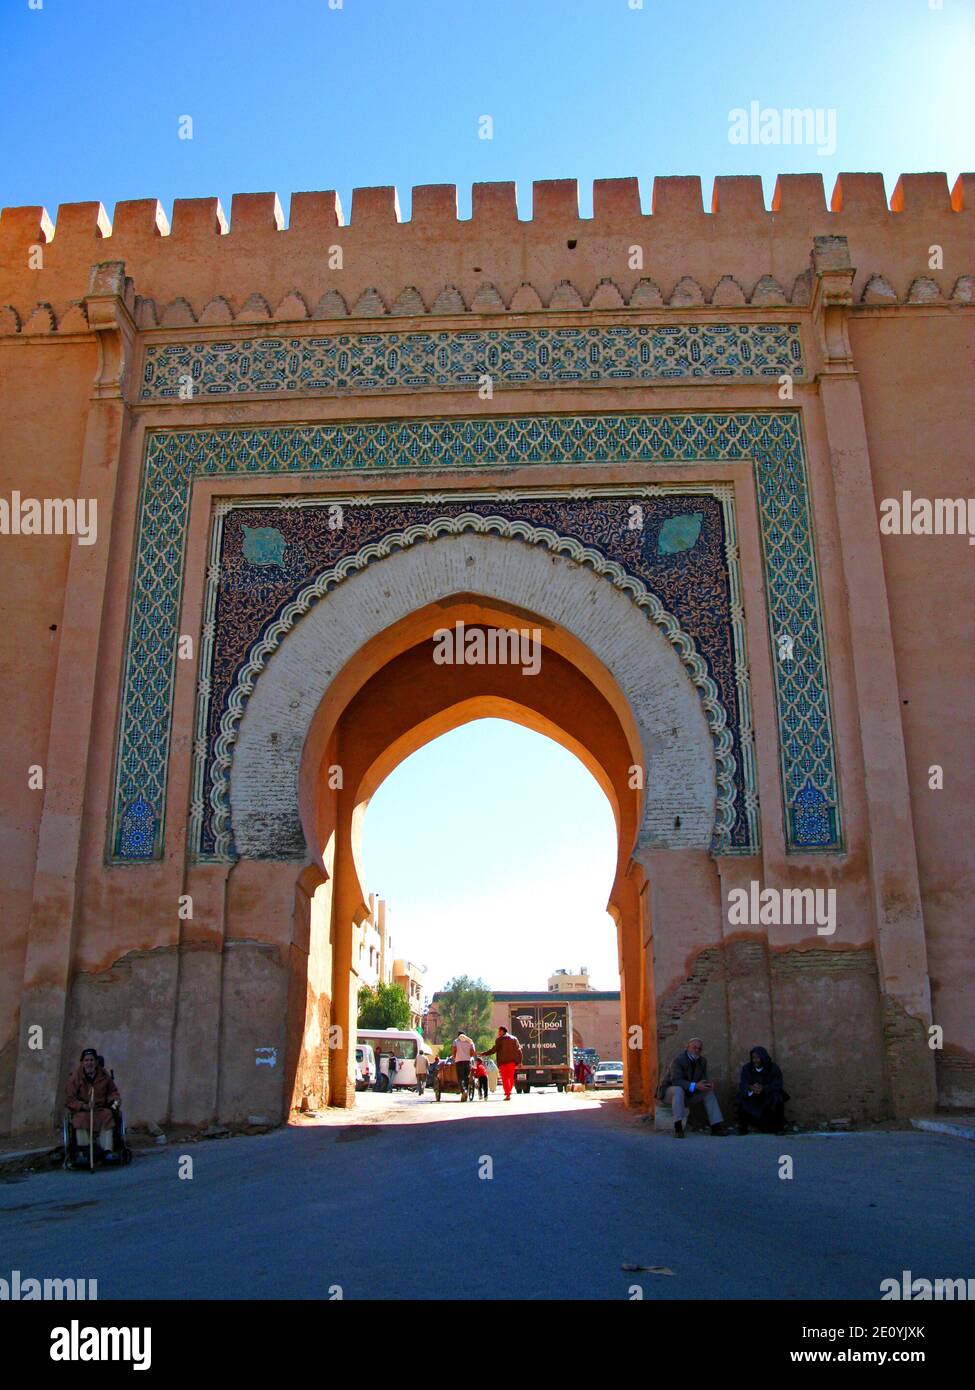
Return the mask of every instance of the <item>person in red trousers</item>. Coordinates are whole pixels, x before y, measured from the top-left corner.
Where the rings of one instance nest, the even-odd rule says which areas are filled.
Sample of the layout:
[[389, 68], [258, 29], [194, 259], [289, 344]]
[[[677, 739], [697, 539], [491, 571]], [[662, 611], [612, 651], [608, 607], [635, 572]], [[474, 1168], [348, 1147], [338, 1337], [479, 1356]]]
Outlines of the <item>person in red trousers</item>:
[[496, 1055], [504, 1091], [504, 1101], [510, 1101], [517, 1067], [522, 1061], [522, 1048], [517, 1038], [502, 1025], [498, 1029], [496, 1041], [492, 1048], [486, 1050], [485, 1055]]

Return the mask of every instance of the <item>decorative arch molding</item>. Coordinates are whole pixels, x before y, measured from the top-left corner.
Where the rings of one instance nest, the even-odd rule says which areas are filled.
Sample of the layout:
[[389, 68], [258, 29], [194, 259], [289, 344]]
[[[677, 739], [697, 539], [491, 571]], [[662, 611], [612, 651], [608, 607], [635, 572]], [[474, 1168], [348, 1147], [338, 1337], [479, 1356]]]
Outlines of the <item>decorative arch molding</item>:
[[304, 836], [298, 820], [298, 780], [301, 755], [312, 719], [330, 683], [369, 639], [419, 607], [466, 592], [518, 606], [563, 629], [585, 646], [614, 678], [629, 706], [643, 744], [647, 798], [637, 842], [643, 847], [708, 849], [712, 845], [726, 764], [718, 764], [717, 749], [726, 731], [723, 712], [692, 644], [650, 593], [640, 593], [623, 572], [611, 576], [603, 558], [557, 536], [531, 536], [520, 523], [470, 516], [462, 526], [440, 526], [431, 534], [398, 535], [369, 555], [350, 557], [341, 574], [323, 574], [258, 646], [226, 729], [225, 763], [229, 784], [229, 812], [237, 852], [247, 857], [280, 857], [283, 843], [304, 851]]
[[[593, 548], [547, 528], [535, 527], [523, 520], [468, 512], [456, 517], [445, 516], [383, 537], [318, 575], [267, 627], [240, 671], [220, 721], [220, 734], [216, 743], [210, 799], [216, 833], [216, 858], [234, 858], [231, 777], [241, 724], [256, 685], [277, 650], [312, 609], [345, 582], [371, 565], [422, 543], [467, 533], [526, 543], [585, 568], [628, 597], [669, 642], [698, 693], [713, 745], [715, 776], [713, 824], [709, 831], [710, 848], [716, 853], [727, 852], [737, 809], [736, 763], [728, 717], [717, 687], [692, 639], [643, 582]], [[650, 790], [654, 780], [651, 765], [647, 765], [648, 797], [639, 843], [660, 847], [660, 826], [655, 826]], [[646, 709], [638, 721], [647, 751], [660, 735]], [[256, 758], [253, 765], [244, 764], [255, 786], [266, 786], [266, 771]], [[271, 846], [260, 845], [258, 836], [245, 845], [250, 857], [266, 857]], [[580, 587], [579, 598], [604, 611], [606, 607], [591, 588], [584, 595]], [[560, 623], [579, 638], [581, 634], [563, 612]], [[352, 659], [358, 630], [343, 654]], [[515, 592], [501, 595], [489, 590], [484, 596], [516, 598]], [[618, 672], [602, 653], [597, 653], [615, 676]], [[258, 740], [254, 732], [247, 746], [247, 757]], [[297, 761], [294, 766], [295, 804], [297, 808]], [[448, 597], [448, 590], [437, 589], [435, 597]], [[649, 660], [654, 646], [643, 642]], [[539, 610], [539, 616], [551, 618], [553, 614]], [[478, 592], [483, 581], [478, 575]]]

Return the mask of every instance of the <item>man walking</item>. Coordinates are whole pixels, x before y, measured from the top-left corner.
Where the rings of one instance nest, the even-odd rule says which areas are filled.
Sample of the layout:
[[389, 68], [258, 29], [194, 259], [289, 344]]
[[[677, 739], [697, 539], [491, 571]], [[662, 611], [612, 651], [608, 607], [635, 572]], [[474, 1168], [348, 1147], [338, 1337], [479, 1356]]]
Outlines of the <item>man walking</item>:
[[523, 1056], [521, 1045], [517, 1038], [508, 1032], [507, 1027], [499, 1026], [495, 1043], [484, 1055], [496, 1055], [505, 1095], [505, 1101], [510, 1101], [517, 1066], [521, 1064]]
[[419, 1051], [415, 1063], [415, 1069], [417, 1081], [417, 1087], [418, 1095], [422, 1096], [424, 1088], [429, 1072], [429, 1060], [425, 1052]]
[[461, 1089], [461, 1101], [466, 1102], [469, 1097], [471, 1063], [476, 1053], [476, 1048], [472, 1039], [465, 1032], [460, 1031], [452, 1044], [451, 1059], [456, 1067], [457, 1080]]
[[683, 1139], [688, 1104], [704, 1103], [712, 1136], [723, 1137], [726, 1133], [720, 1108], [716, 1098], [713, 1085], [708, 1079], [707, 1060], [702, 1054], [703, 1040], [692, 1037], [682, 1053], [672, 1062], [669, 1073], [659, 1088], [662, 1099], [671, 1104], [674, 1118], [674, 1136]]

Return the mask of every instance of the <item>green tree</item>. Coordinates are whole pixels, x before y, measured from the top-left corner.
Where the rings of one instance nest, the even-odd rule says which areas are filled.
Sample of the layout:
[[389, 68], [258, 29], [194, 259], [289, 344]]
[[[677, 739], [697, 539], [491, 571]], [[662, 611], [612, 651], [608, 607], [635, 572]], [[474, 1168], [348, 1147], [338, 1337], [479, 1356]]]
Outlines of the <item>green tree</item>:
[[490, 1024], [492, 996], [484, 981], [464, 975], [451, 980], [437, 998], [437, 1008], [440, 1020], [440, 1039], [448, 1053], [451, 1042], [459, 1031], [464, 1031], [472, 1038], [479, 1049], [490, 1046], [494, 1039]]
[[360, 987], [358, 999], [358, 1027], [372, 1029], [394, 1029], [409, 1030], [411, 1022], [411, 1011], [408, 997], [401, 985], [379, 983], [375, 990], [367, 986]]

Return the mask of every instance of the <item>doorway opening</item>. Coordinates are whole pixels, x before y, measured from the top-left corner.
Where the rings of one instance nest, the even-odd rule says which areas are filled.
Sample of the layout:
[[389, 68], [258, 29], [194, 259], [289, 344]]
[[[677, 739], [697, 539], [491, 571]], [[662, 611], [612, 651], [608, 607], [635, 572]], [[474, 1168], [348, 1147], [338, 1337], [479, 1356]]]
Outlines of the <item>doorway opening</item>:
[[509, 720], [492, 717], [461, 724], [410, 755], [380, 786], [370, 802], [363, 826], [362, 866], [369, 889], [370, 917], [361, 925], [356, 963], [367, 1020], [374, 1018], [381, 994], [390, 1004], [380, 1021], [419, 1027], [434, 1053], [449, 1053], [453, 1029], [462, 1024], [482, 1048], [530, 1002], [558, 1004], [546, 1020], [545, 1060], [574, 1068], [579, 1052], [618, 1058], [621, 1051], [619, 948], [616, 924], [607, 910], [617, 859], [617, 828], [609, 800], [579, 758], [550, 738]]
[[[643, 1104], [655, 1060], [646, 1041], [654, 1036], [645, 1023], [651, 998], [647, 966], [644, 879], [631, 857], [644, 802], [642, 781], [632, 776], [642, 757], [642, 744], [626, 702], [610, 677], [574, 639], [545, 623], [541, 656], [531, 674], [514, 664], [435, 664], [436, 634], [457, 622], [490, 636], [524, 623], [526, 613], [471, 595], [459, 595], [424, 616], [418, 641], [412, 614], [400, 632], [384, 632], [385, 662], [368, 651], [357, 654], [368, 672], [354, 683], [355, 693], [336, 710], [322, 700], [307, 738], [302, 764], [305, 839], [318, 850], [304, 887], [309, 903], [295, 907], [311, 921], [329, 922], [327, 958], [310, 933], [309, 972], [323, 976], [330, 968], [334, 987], [326, 1009], [330, 1047], [327, 1063], [329, 1104], [355, 1103], [354, 1050], [361, 983], [357, 965], [376, 910], [375, 891], [389, 892], [368, 873], [362, 852], [368, 805], [381, 786], [409, 757], [447, 734], [477, 725], [512, 729], [508, 737], [542, 739], [586, 777], [602, 797], [602, 839], [609, 883], [600, 885], [600, 908], [615, 923], [617, 966], [624, 981], [620, 993], [621, 1032], [637, 1024], [638, 1042], [631, 1050], [625, 1093], [630, 1104]], [[308, 1077], [308, 1039], [300, 1049], [290, 1048], [302, 1082]], [[314, 1030], [319, 1040], [325, 1038], [323, 1015]]]

